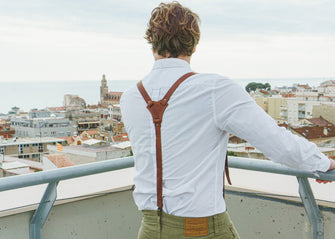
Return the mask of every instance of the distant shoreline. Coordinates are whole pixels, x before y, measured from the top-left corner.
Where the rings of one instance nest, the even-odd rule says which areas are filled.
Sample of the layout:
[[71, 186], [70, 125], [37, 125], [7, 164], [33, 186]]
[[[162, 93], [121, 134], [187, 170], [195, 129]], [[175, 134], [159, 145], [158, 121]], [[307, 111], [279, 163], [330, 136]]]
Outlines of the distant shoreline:
[[[94, 81], [79, 81], [37, 82], [0, 82], [0, 89], [2, 89], [0, 101], [0, 113], [7, 114], [10, 109], [15, 106], [20, 107], [23, 111], [28, 111], [33, 108], [42, 109], [40, 108], [63, 106], [63, 98], [65, 94], [72, 94], [77, 95], [85, 100], [87, 104], [98, 104], [100, 97], [100, 80], [96, 80]], [[259, 79], [255, 78], [245, 79], [232, 79], [244, 87], [251, 82], [270, 83], [271, 87], [291, 86], [295, 83], [300, 84], [308, 84], [311, 86], [319, 86], [321, 82], [328, 80], [335, 79], [335, 78], [325, 77], [314, 77], [312, 78], [272, 78], [264, 79], [266, 78]], [[110, 91], [124, 91], [129, 87], [137, 82], [136, 80], [108, 80], [108, 86]]]

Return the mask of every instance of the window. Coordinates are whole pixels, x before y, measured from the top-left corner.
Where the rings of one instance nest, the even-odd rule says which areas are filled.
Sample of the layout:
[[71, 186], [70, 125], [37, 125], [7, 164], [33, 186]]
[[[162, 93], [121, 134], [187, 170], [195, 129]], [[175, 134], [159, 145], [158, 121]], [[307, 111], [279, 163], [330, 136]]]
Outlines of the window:
[[18, 153], [21, 154], [23, 153], [23, 145], [19, 145], [18, 148]]
[[43, 152], [43, 144], [39, 144], [38, 146], [38, 150], [39, 152]]
[[0, 147], [0, 154], [4, 154], [4, 147], [2, 147], [4, 146]]

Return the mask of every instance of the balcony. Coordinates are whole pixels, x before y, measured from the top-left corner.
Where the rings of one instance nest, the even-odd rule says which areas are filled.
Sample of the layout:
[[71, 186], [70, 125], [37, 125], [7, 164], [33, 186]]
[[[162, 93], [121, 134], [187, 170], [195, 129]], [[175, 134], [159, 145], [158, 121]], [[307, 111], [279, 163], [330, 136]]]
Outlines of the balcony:
[[[0, 179], [0, 238], [26, 239], [45, 238], [51, 239], [68, 238], [88, 239], [93, 238], [136, 238], [138, 228], [140, 224], [141, 216], [133, 202], [132, 195], [132, 174], [133, 158], [125, 158], [94, 163], [30, 174]], [[234, 187], [227, 187], [226, 198], [229, 212], [242, 238], [254, 239], [286, 238], [333, 238], [335, 231], [335, 204], [334, 185], [317, 185], [313, 180], [309, 181], [308, 178], [317, 178], [318, 175], [305, 171], [296, 170], [264, 160], [230, 157], [231, 176]], [[335, 181], [335, 172], [320, 173], [319, 178], [326, 180]], [[317, 204], [310, 186], [316, 192]]]

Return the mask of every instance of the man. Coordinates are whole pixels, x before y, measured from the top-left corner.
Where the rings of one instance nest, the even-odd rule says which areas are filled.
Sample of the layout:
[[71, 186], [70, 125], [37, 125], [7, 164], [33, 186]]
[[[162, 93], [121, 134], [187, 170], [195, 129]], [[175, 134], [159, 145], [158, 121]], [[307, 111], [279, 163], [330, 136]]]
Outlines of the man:
[[[135, 161], [134, 181], [135, 185], [134, 198], [138, 208], [144, 213], [139, 235], [139, 239], [154, 238], [211, 238], [239, 238], [226, 210], [226, 205], [222, 194], [223, 184], [223, 173], [229, 132], [246, 140], [259, 149], [271, 160], [298, 168], [324, 172], [335, 167], [335, 164], [319, 151], [315, 145], [277, 126], [274, 120], [263, 111], [240, 86], [231, 80], [216, 74], [186, 74], [192, 71], [190, 61], [200, 39], [199, 18], [195, 13], [176, 2], [166, 4], [162, 3], [152, 11], [145, 37], [151, 45], [155, 61], [152, 71], [138, 85], [127, 90], [122, 96], [121, 105], [123, 120], [131, 142]], [[182, 77], [183, 82], [175, 88], [175, 83]], [[167, 98], [165, 94], [174, 87], [173, 93]]]

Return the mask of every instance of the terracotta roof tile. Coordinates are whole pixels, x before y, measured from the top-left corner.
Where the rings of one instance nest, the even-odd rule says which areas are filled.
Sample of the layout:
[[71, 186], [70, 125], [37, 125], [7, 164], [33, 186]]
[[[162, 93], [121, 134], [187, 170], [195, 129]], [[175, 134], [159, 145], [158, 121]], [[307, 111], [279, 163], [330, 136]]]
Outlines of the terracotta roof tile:
[[288, 94], [284, 93], [281, 93], [281, 96], [284, 98], [291, 98], [297, 96], [295, 94], [291, 93], [286, 93]]
[[114, 142], [118, 142], [129, 141], [128, 134], [126, 133], [122, 133], [124, 134], [120, 134], [116, 136], [113, 136], [113, 140]]
[[287, 129], [288, 127], [289, 126], [285, 123], [281, 123], [283, 124], [278, 124], [279, 127], [283, 127]]
[[319, 127], [321, 126], [305, 126], [307, 127], [293, 128], [291, 129], [307, 139], [328, 138], [326, 137], [335, 137], [335, 126]]
[[317, 118], [306, 119], [315, 125], [318, 126], [323, 126], [321, 127], [328, 126], [334, 126], [334, 125], [325, 119], [321, 117]]
[[53, 111], [64, 111], [65, 109], [65, 107], [48, 107], [48, 110]]
[[69, 136], [65, 136], [67, 137], [57, 137], [60, 139], [65, 139], [63, 140], [67, 141], [68, 144], [71, 144], [75, 141], [73, 137]]
[[123, 93], [124, 92], [110, 92], [107, 94], [113, 95], [117, 95], [121, 96]]
[[267, 91], [265, 90], [261, 90], [259, 91], [265, 95], [269, 95], [271, 94]]
[[55, 154], [51, 155], [47, 155], [44, 157], [46, 157], [55, 165], [59, 168], [67, 167], [76, 165], [73, 162], [63, 154]]

